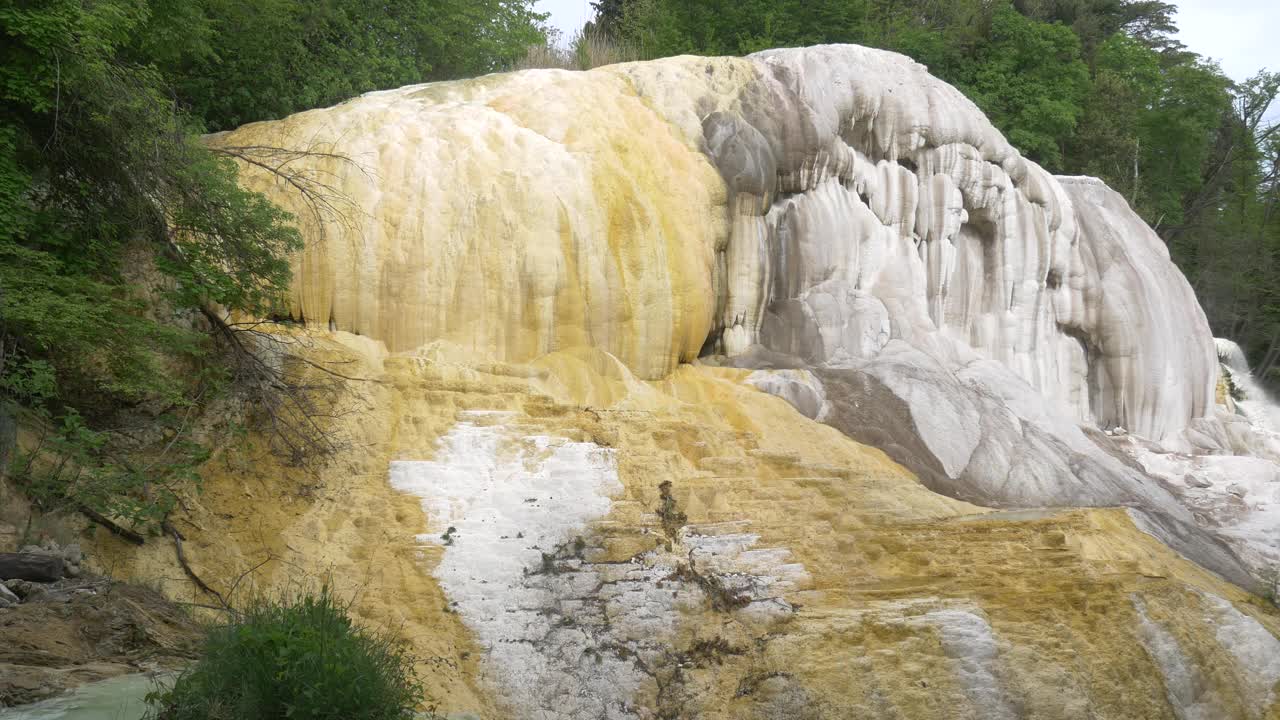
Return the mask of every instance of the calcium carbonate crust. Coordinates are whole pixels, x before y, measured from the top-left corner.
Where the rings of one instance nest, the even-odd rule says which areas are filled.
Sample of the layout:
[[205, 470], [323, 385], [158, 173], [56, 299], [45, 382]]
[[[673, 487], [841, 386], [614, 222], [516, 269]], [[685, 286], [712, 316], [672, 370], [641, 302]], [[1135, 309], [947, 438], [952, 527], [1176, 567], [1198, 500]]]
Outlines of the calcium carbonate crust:
[[887, 451], [940, 493], [995, 506], [1127, 505], [1157, 517], [1162, 540], [1233, 581], [1250, 585], [1249, 574], [1214, 530], [1100, 430], [1129, 432], [1184, 452], [1224, 450], [1213, 401], [1219, 366], [1205, 316], [1156, 235], [1115, 194], [1095, 179], [1054, 177], [1016, 152], [971, 101], [904, 56], [851, 45], [767, 51], [747, 58], [673, 58], [585, 72], [533, 71], [371, 93], [341, 105], [215, 136], [216, 144], [326, 147], [350, 159], [310, 158], [298, 164], [334, 186], [351, 211], [341, 218], [313, 216], [270, 175], [245, 168], [245, 183], [279, 198], [303, 219], [310, 242], [295, 263], [292, 313], [310, 323], [369, 336], [396, 353], [444, 340], [489, 361], [527, 362], [552, 352], [588, 346], [608, 352], [642, 379], [657, 380], [697, 357], [759, 369], [812, 369], [811, 377], [756, 378], [755, 385], [793, 400], [803, 412]]

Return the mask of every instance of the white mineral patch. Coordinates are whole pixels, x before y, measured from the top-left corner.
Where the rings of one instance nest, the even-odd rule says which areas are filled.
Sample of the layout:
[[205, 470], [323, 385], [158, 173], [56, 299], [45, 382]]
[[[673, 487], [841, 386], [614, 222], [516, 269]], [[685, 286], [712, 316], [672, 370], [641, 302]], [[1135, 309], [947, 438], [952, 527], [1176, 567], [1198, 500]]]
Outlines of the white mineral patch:
[[1228, 601], [1215, 595], [1206, 593], [1204, 599], [1211, 615], [1206, 619], [1215, 630], [1217, 640], [1236, 660], [1245, 695], [1245, 706], [1257, 709], [1257, 718], [1274, 701], [1276, 684], [1280, 682], [1280, 641], [1263, 627], [1257, 620], [1239, 611]]
[[[543, 582], [530, 580], [548, 554], [573, 541], [588, 523], [609, 513], [611, 495], [621, 490], [612, 451], [590, 444], [543, 436], [521, 437], [501, 427], [461, 422], [442, 439], [434, 461], [398, 461], [391, 464], [390, 477], [393, 487], [420, 497], [433, 531], [419, 540], [448, 546], [435, 574], [449, 598], [487, 652], [487, 673], [513, 708], [549, 707], [551, 699], [562, 692], [588, 699], [601, 718], [607, 715], [609, 701], [624, 698], [640, 683], [630, 663], [604, 660], [589, 673], [574, 672], [586, 646], [579, 630], [553, 627], [553, 618], [541, 611], [557, 602]], [[580, 594], [589, 595], [593, 583], [588, 579]]]
[[1219, 534], [1259, 578], [1267, 579], [1267, 571], [1280, 565], [1280, 465], [1265, 458], [1227, 455], [1199, 455], [1162, 451], [1158, 447], [1131, 439], [1125, 448], [1142, 466], [1145, 471], [1164, 482], [1166, 487], [1197, 515], [1202, 523], [1220, 528]]
[[1199, 670], [1186, 656], [1171, 633], [1148, 616], [1145, 604], [1139, 596], [1133, 595], [1131, 600], [1139, 619], [1140, 639], [1145, 649], [1160, 669], [1163, 677], [1167, 697], [1179, 720], [1214, 720], [1219, 714], [1210, 698], [1203, 697], [1208, 687]]
[[706, 577], [716, 577], [726, 591], [747, 601], [733, 612], [741, 619], [765, 624], [794, 612], [784, 594], [810, 585], [810, 577], [785, 548], [758, 548], [759, 536], [745, 531], [750, 523], [737, 522], [683, 529], [674, 548], [651, 551], [629, 562], [592, 562], [587, 559], [595, 549], [592, 525], [609, 514], [612, 496], [622, 491], [612, 450], [555, 437], [520, 435], [511, 415], [468, 412], [441, 440], [434, 461], [393, 461], [389, 475], [393, 487], [420, 497], [432, 530], [418, 540], [446, 548], [435, 573], [448, 599], [486, 651], [484, 675], [516, 718], [637, 719], [640, 695], [654, 682], [643, 670], [669, 661], [683, 614], [703, 611], [709, 600], [697, 583], [675, 578], [683, 565]]
[[922, 619], [936, 628], [940, 634], [944, 652], [951, 661], [955, 675], [978, 716], [992, 720], [1013, 720], [1018, 717], [997, 680], [998, 656], [998, 644], [990, 625], [984, 617], [976, 612], [962, 609], [944, 609], [927, 613]]

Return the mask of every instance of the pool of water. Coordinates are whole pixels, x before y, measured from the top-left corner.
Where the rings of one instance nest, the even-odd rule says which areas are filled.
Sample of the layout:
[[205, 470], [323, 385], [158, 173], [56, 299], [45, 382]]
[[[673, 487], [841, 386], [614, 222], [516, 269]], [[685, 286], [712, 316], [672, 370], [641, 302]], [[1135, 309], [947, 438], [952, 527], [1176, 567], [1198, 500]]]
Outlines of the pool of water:
[[13, 708], [0, 708], [0, 720], [139, 720], [145, 712], [144, 696], [157, 685], [153, 675], [136, 674], [123, 676], [81, 686], [67, 694], [36, 703]]

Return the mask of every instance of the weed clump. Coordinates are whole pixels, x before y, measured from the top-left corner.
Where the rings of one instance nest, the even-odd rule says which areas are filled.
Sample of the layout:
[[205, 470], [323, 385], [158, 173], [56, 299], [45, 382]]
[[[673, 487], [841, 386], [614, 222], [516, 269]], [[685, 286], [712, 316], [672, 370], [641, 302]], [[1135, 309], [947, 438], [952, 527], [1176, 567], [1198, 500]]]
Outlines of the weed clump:
[[231, 622], [214, 627], [208, 633], [202, 658], [175, 680], [172, 686], [148, 694], [148, 720], [225, 720], [290, 718], [296, 720], [412, 720], [425, 695], [413, 669], [413, 659], [392, 635], [367, 631], [355, 625], [327, 587], [316, 593], [305, 594], [292, 601], [257, 602]]
[[689, 521], [686, 514], [680, 510], [677, 501], [672, 493], [673, 485], [668, 479], [659, 484], [660, 504], [656, 512], [660, 520], [668, 549], [678, 540], [679, 532]]
[[1224, 365], [1221, 367], [1222, 379], [1228, 394], [1232, 399], [1238, 402], [1245, 399], [1244, 393], [1234, 381], [1231, 371]]

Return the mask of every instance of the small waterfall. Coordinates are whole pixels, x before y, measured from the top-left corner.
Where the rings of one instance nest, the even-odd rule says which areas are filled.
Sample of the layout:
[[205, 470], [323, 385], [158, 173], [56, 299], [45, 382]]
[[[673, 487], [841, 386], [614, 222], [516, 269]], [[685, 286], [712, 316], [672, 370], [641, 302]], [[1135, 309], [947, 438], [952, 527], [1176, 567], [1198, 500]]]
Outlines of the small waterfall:
[[1249, 419], [1256, 427], [1274, 432], [1280, 432], [1280, 404], [1254, 377], [1244, 353], [1238, 344], [1229, 339], [1215, 338], [1215, 343], [1220, 360], [1230, 373], [1231, 380], [1242, 398], [1235, 401], [1239, 411]]

